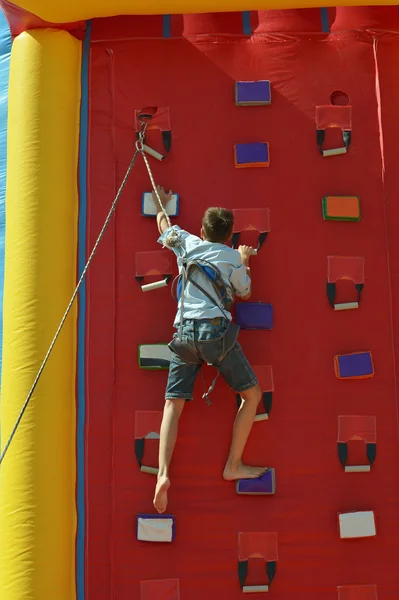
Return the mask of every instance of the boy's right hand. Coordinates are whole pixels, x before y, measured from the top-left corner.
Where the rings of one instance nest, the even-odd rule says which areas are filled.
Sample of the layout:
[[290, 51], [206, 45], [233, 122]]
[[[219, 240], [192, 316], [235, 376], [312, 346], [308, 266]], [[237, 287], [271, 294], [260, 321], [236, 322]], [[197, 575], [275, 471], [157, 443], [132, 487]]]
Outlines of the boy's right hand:
[[[157, 192], [164, 207], [165, 209], [168, 202], [169, 202], [171, 198], [173, 193], [171, 190], [167, 193], [162, 186], [158, 185], [157, 186]], [[154, 191], [152, 191], [152, 197], [156, 207], [157, 211], [158, 212], [156, 213], [163, 212], [162, 209], [159, 204], [158, 200]]]
[[240, 245], [238, 248], [238, 252], [240, 253], [243, 265], [246, 266], [250, 265], [249, 264], [249, 259], [252, 254], [253, 250], [252, 246]]

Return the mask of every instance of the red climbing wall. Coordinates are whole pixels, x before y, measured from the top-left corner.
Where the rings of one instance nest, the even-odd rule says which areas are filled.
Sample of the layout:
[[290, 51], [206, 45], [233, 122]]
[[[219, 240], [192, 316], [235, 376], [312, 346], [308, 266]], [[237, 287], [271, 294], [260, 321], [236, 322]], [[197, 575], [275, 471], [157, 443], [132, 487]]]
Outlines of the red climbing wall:
[[[86, 388], [87, 417], [86, 424], [86, 583], [88, 600], [139, 600], [141, 580], [180, 579], [181, 600], [238, 600], [241, 596], [237, 575], [238, 532], [276, 532], [278, 544], [277, 573], [270, 592], [276, 600], [335, 600], [340, 584], [377, 584], [379, 600], [398, 598], [399, 478], [396, 359], [399, 332], [395, 316], [399, 307], [398, 177], [397, 172], [399, 39], [393, 35], [380, 37], [376, 46], [370, 34], [261, 34], [246, 39], [236, 31], [242, 15], [219, 15], [217, 20], [173, 17], [171, 39], [161, 39], [162, 18], [116, 19], [94, 22], [91, 48], [88, 219], [88, 249], [92, 247], [134, 151], [134, 109], [149, 106], [171, 106], [173, 151], [165, 163], [151, 162], [157, 181], [181, 194], [179, 225], [197, 234], [204, 208], [215, 204], [233, 208], [268, 207], [271, 211], [271, 233], [259, 256], [252, 259], [253, 299], [273, 303], [275, 314], [273, 331], [242, 331], [240, 340], [251, 363], [273, 365], [275, 391], [270, 421], [255, 423], [244, 459], [252, 463], [274, 466], [277, 474], [277, 494], [272, 497], [242, 497], [221, 478], [235, 412], [235, 395], [219, 380], [210, 408], [201, 399], [201, 387], [183, 415], [173, 464], [169, 511], [176, 515], [178, 537], [172, 545], [145, 544], [135, 541], [135, 515], [151, 512], [155, 477], [140, 473], [134, 454], [135, 411], [162, 410], [166, 373], [138, 370], [137, 345], [170, 340], [175, 306], [166, 288], [144, 295], [134, 278], [135, 252], [159, 249], [154, 221], [140, 216], [141, 193], [150, 189], [143, 163], [138, 163], [92, 267], [88, 281]], [[338, 415], [376, 415], [377, 429], [377, 458], [370, 474], [345, 474], [337, 458]], [[348, 93], [353, 109], [353, 141], [348, 155], [322, 159], [315, 142], [314, 105], [327, 103], [334, 89]], [[365, 256], [365, 288], [360, 310], [335, 313], [328, 304], [325, 289], [328, 255]], [[361, 381], [339, 381], [334, 376], [333, 355], [368, 350], [372, 351], [376, 377]], [[337, 534], [337, 512], [375, 510], [377, 537], [342, 542]], [[320, 208], [323, 195], [360, 195], [362, 215], [361, 223], [336, 223], [323, 220]], [[264, 78], [272, 81], [272, 105], [267, 107], [235, 107], [234, 81]], [[271, 166], [266, 169], [234, 169], [233, 144], [253, 141], [269, 141]], [[316, 31], [305, 22], [316, 14], [305, 10], [302, 31]], [[234, 35], [200, 36], [209, 28]], [[377, 100], [376, 86], [381, 88], [382, 110]], [[148, 600], [169, 598], [149, 592]], [[264, 31], [267, 14], [259, 19]]]

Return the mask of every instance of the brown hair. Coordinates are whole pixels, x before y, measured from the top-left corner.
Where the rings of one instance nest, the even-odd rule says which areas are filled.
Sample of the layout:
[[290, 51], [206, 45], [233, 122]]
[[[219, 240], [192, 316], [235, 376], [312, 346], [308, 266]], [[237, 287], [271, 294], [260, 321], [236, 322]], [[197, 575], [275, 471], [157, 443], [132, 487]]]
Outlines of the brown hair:
[[232, 233], [234, 220], [233, 212], [229, 210], [219, 207], [209, 207], [205, 213], [202, 220], [202, 227], [207, 241], [222, 243], [226, 242], [230, 237]]

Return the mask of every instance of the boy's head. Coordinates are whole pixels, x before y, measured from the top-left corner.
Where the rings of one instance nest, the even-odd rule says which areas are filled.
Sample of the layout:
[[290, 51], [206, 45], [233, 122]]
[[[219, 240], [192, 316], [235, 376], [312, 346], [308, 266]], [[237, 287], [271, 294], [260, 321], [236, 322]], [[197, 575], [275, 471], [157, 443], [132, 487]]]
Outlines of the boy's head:
[[232, 211], [219, 207], [209, 207], [205, 213], [202, 220], [202, 225], [201, 234], [202, 238], [210, 242], [225, 243], [231, 238], [233, 229], [234, 217]]

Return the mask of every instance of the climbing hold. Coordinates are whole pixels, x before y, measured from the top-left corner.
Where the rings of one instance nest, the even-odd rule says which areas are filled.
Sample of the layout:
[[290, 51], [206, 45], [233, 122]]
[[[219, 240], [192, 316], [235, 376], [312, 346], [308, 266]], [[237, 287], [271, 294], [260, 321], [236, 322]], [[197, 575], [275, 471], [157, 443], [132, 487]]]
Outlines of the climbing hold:
[[[352, 124], [352, 107], [349, 105], [332, 105], [326, 105], [316, 106], [315, 114], [316, 126], [316, 139], [320, 152], [323, 157], [335, 156], [336, 155], [345, 154], [349, 148], [351, 142]], [[326, 129], [337, 128], [341, 130], [343, 142], [344, 146], [324, 150], [323, 146], [325, 139]]]
[[[148, 217], [156, 217], [157, 213], [157, 207], [153, 199], [151, 192], [145, 192], [142, 196], [142, 215]], [[165, 207], [166, 212], [170, 217], [174, 217], [178, 216], [179, 212], [179, 206], [180, 198], [179, 194], [173, 194], [168, 202]]]
[[[136, 272], [136, 279], [141, 286], [142, 291], [145, 292], [158, 289], [167, 286], [171, 279], [172, 275], [172, 255], [168, 252], [163, 250], [157, 251], [139, 252], [135, 254]], [[162, 280], [156, 280], [146, 284], [143, 284], [144, 278], [151, 277], [161, 276]]]
[[135, 448], [136, 458], [140, 468], [141, 472], [151, 474], [157, 475], [159, 469], [154, 467], [147, 466], [142, 464], [145, 448], [145, 440], [159, 440], [159, 435], [162, 418], [162, 411], [135, 411]]
[[237, 106], [248, 106], [269, 105], [271, 102], [271, 92], [270, 81], [266, 80], [260, 80], [258, 81], [238, 81], [235, 85], [235, 98]]
[[[278, 556], [277, 549], [277, 533], [271, 532], [240, 532], [238, 542], [238, 575], [241, 588], [244, 593], [268, 592], [270, 586], [275, 576]], [[247, 585], [247, 579], [249, 564], [252, 559], [263, 559], [266, 564], [266, 574], [267, 582], [259, 585]]]
[[255, 142], [257, 143], [236, 144], [234, 147], [235, 165], [237, 168], [254, 167], [268, 167], [270, 163], [269, 150], [269, 144], [264, 142]]
[[139, 514], [136, 521], [136, 528], [137, 540], [141, 541], [156, 542], [172, 542], [175, 538], [175, 518], [173, 515]]
[[[372, 466], [368, 465], [346, 465], [345, 468], [345, 472], [348, 473], [359, 473], [370, 472]], [[340, 447], [338, 451], [339, 453], [339, 458], [341, 459]]]
[[340, 539], [350, 539], [357, 538], [372, 537], [376, 535], [375, 518], [373, 511], [357, 511], [359, 512], [339, 513], [339, 523]]
[[[255, 365], [253, 368], [262, 390], [263, 402], [263, 407], [264, 411], [256, 414], [253, 422], [268, 420], [272, 407], [272, 397], [274, 390], [274, 383], [272, 366], [268, 365]], [[240, 408], [241, 404], [241, 398], [238, 392], [236, 396], [237, 407]]]
[[[338, 456], [341, 463], [347, 473], [370, 472], [371, 466], [374, 462], [376, 457], [376, 416], [371, 416], [346, 415], [338, 417]], [[366, 453], [369, 464], [365, 465], [347, 465], [348, 451], [348, 441], [360, 441], [366, 444]]]
[[242, 330], [271, 330], [273, 325], [273, 309], [272, 305], [259, 302], [247, 302], [245, 303], [238, 303], [236, 307], [236, 321]]
[[145, 465], [141, 465], [140, 469], [141, 471], [142, 472], [147, 474], [158, 475], [159, 471], [159, 468], [146, 466]]
[[269, 590], [269, 586], [267, 585], [253, 585], [251, 586], [243, 586], [242, 591], [244, 593], [257, 593], [268, 592]]
[[[152, 107], [134, 110], [136, 137], [139, 141], [140, 135], [144, 125], [146, 126], [143, 150], [148, 154], [160, 161], [164, 160], [168, 155], [171, 149], [172, 141], [172, 137], [170, 117], [170, 111], [169, 107]], [[147, 145], [147, 138], [149, 138], [152, 145], [154, 143], [157, 131], [161, 133], [164, 150], [162, 154], [151, 147]]]
[[167, 344], [145, 344], [139, 346], [138, 351], [139, 366], [141, 369], [156, 370], [164, 370], [169, 368], [171, 357], [171, 352]]
[[161, 580], [149, 580], [141, 581], [140, 586], [141, 595], [140, 596], [140, 600], [180, 600], [179, 581], [178, 579], [165, 579]]
[[[362, 292], [364, 288], [364, 257], [328, 256], [328, 269], [326, 289], [328, 301], [333, 308], [337, 311], [356, 309], [359, 307]], [[335, 303], [337, 282], [341, 280], [353, 281], [357, 295], [357, 301], [341, 303]]]
[[360, 209], [360, 197], [356, 196], [325, 196], [322, 200], [322, 212], [325, 220], [344, 221], [358, 222], [361, 218]]
[[343, 586], [338, 586], [337, 590], [338, 592], [338, 600], [378, 600], [377, 591], [377, 585], [345, 585]]
[[240, 479], [236, 481], [236, 490], [239, 495], [271, 495], [275, 494], [275, 471], [273, 468], [269, 468], [261, 477], [254, 479]]
[[334, 366], [336, 377], [339, 379], [362, 379], [374, 377], [374, 367], [371, 352], [358, 352], [344, 355], [336, 355], [334, 358]]
[[[240, 242], [241, 234], [244, 232], [254, 232], [259, 234], [257, 241], [257, 247], [253, 252], [253, 254], [257, 254], [265, 241], [270, 230], [270, 210], [267, 208], [262, 208], [260, 209], [234, 209], [233, 211], [234, 219], [232, 241], [232, 247], [236, 248]], [[249, 242], [247, 245], [251, 245]]]

